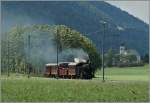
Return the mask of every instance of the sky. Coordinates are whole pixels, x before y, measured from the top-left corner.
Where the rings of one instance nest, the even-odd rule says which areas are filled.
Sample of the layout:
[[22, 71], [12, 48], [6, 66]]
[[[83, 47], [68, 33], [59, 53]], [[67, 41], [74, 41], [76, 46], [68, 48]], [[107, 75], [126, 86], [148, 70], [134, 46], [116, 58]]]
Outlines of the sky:
[[105, 1], [107, 2], [117, 7], [118, 7], [123, 10], [128, 12], [130, 14], [136, 17], [137, 17], [145, 22], [149, 24], [149, 0], [145, 1], [144, 0], [138, 1], [140, 0], [136, 1], [135, 0], [133, 1], [134, 0], [130, 1], [124, 1], [116, 0], [118, 1], [114, 0], [116, 1]]

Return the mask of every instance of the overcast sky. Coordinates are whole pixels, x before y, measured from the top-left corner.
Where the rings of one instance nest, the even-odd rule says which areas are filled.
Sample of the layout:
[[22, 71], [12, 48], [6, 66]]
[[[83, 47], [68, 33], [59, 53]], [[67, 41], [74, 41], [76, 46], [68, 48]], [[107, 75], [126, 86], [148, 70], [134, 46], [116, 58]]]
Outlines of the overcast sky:
[[123, 10], [124, 10], [133, 15], [136, 17], [140, 18], [142, 20], [147, 23], [149, 23], [149, 1], [143, 1], [145, 0], [137, 1], [121, 1], [117, 0], [119, 1], [105, 1], [120, 8]]

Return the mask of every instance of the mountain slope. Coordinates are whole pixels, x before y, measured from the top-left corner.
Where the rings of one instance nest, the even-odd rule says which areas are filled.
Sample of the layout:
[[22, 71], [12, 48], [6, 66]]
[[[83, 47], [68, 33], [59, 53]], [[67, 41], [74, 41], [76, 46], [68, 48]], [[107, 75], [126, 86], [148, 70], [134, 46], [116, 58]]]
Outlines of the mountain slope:
[[[55, 1], [46, 1], [44, 2], [40, 1], [36, 2], [32, 1], [28, 2], [27, 1], [21, 2], [11, 2], [13, 1], [5, 2], [3, 0], [2, 5], [2, 20], [3, 32], [7, 31], [12, 27], [16, 25], [22, 25], [43, 24], [61, 24], [66, 25], [84, 34], [95, 42], [96, 46], [99, 51], [101, 46], [100, 43], [101, 38], [102, 40], [102, 35], [103, 27], [100, 21], [106, 21], [107, 23], [106, 42], [105, 40], [106, 45], [106, 49], [111, 48], [111, 47], [117, 50], [118, 50], [120, 43], [123, 42], [130, 48], [135, 49], [143, 55], [143, 54], [148, 53], [148, 24], [146, 24], [142, 21], [130, 15], [126, 12], [119, 9], [107, 3], [99, 1], [90, 2], [90, 1], [75, 2], [75, 1], [66, 1], [61, 2]], [[96, 31], [100, 31], [101, 32], [96, 32]], [[118, 36], [113, 36], [116, 35]]]

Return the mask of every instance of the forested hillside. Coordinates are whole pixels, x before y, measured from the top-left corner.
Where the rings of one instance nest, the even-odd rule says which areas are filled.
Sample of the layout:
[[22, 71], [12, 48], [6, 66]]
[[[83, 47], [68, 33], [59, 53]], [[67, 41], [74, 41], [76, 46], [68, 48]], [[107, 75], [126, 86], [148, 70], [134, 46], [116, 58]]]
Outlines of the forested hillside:
[[[77, 1], [73, 1], [59, 2], [55, 1], [45, 2], [40, 1], [36, 2], [32, 1], [33, 2], [25, 2], [27, 1], [21, 2], [14, 2], [8, 1], [10, 2], [2, 2], [2, 20], [3, 32], [7, 31], [14, 26], [19, 25], [43, 24], [60, 24], [65, 25], [78, 31], [85, 35], [93, 41], [96, 45], [98, 51], [99, 51], [101, 46], [102, 32], [104, 28], [100, 22], [101, 21], [105, 21], [107, 22], [106, 33], [106, 49], [111, 48], [117, 50], [122, 41], [123, 42], [130, 48], [135, 49], [142, 55], [149, 52], [148, 51], [148, 24], [147, 24], [133, 16], [124, 11], [121, 10], [105, 2], [99, 1], [80, 1], [82, 2]], [[99, 31], [101, 32], [96, 32]]]

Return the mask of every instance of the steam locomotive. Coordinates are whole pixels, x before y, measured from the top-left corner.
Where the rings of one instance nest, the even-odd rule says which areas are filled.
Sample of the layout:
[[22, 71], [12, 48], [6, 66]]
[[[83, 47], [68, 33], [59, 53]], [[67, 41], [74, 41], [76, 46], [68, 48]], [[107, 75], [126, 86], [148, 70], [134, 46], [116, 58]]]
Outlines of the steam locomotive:
[[75, 57], [74, 62], [59, 62], [58, 64], [56, 63], [52, 63], [46, 64], [45, 76], [47, 77], [62, 78], [67, 78], [72, 79], [70, 78], [79, 79], [91, 79], [92, 77], [91, 69], [89, 60], [79, 59], [80, 58], [76, 58]]

